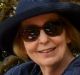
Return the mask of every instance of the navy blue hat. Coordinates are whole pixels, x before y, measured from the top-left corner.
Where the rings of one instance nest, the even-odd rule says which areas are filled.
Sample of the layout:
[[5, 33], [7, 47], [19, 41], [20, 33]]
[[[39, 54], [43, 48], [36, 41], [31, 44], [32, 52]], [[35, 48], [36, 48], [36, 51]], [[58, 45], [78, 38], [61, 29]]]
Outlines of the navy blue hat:
[[20, 0], [19, 4], [18, 4], [15, 16], [11, 17], [0, 23], [0, 48], [3, 50], [8, 50], [12, 49], [12, 46], [13, 40], [17, 32], [18, 27], [21, 21], [25, 19], [29, 19], [28, 18], [42, 14], [53, 12], [57, 12], [61, 15], [68, 19], [76, 28], [79, 28], [80, 22], [80, 5], [74, 3], [66, 2], [61, 2], [58, 0]]

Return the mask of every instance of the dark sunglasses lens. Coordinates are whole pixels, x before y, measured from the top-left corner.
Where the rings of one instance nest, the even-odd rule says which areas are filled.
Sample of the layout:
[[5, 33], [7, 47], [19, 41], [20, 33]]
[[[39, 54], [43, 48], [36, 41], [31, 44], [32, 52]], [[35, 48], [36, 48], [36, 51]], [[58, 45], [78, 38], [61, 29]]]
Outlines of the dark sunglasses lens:
[[63, 30], [63, 26], [60, 22], [56, 21], [57, 22], [48, 22], [44, 25], [44, 29], [47, 35], [51, 36], [54, 37], [52, 36], [57, 36], [61, 34]]
[[32, 41], [31, 42], [36, 40], [38, 37], [40, 32], [38, 27], [36, 26], [32, 26], [31, 25], [24, 27], [24, 28], [22, 32], [22, 36], [25, 41], [30, 41], [28, 42]]

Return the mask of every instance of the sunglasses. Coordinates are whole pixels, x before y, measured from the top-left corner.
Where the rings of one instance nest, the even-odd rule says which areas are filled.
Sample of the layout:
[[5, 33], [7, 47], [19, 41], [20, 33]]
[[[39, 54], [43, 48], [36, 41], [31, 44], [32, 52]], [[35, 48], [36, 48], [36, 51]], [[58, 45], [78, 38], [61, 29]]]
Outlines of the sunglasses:
[[20, 32], [19, 31], [20, 35], [23, 39], [24, 40], [28, 42], [32, 42], [37, 40], [40, 34], [40, 30], [44, 30], [44, 31], [48, 36], [52, 37], [59, 36], [63, 31], [63, 25], [64, 25], [63, 21], [59, 20], [55, 21], [50, 20], [52, 21], [48, 21], [41, 27], [40, 27], [36, 25], [26, 25], [23, 27], [21, 27]]

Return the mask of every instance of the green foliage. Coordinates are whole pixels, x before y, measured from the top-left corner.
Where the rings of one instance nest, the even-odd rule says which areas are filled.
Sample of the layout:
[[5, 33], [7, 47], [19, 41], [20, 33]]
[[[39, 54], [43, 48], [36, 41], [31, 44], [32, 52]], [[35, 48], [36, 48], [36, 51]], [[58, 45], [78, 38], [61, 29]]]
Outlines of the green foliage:
[[13, 16], [15, 14], [15, 10], [17, 9], [15, 9], [18, 2], [17, 0], [4, 0], [0, 1], [0, 21], [2, 21], [9, 17]]

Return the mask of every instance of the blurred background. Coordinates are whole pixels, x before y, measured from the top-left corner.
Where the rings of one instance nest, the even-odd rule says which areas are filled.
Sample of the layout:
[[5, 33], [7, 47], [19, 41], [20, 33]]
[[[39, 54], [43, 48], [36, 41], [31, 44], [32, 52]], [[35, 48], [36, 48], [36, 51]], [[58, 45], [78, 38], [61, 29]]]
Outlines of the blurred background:
[[[0, 22], [4, 21], [6, 18], [11, 17], [14, 15], [15, 15], [16, 6], [19, 0], [0, 0]], [[3, 51], [0, 50], [0, 62], [3, 61], [4, 58], [10, 55], [11, 55], [15, 54], [13, 52], [8, 50], [6, 52], [5, 50]]]

